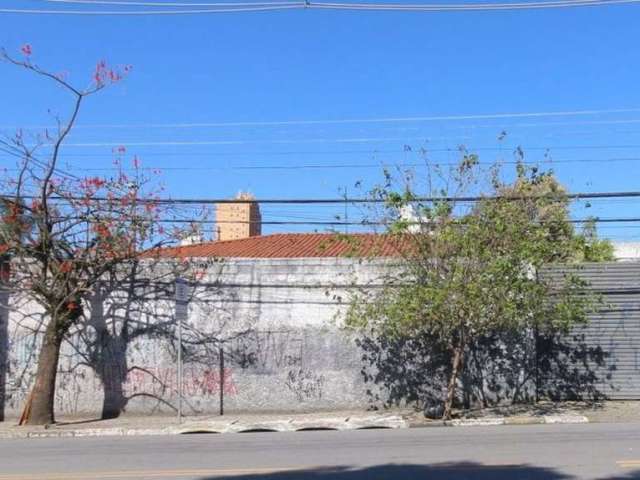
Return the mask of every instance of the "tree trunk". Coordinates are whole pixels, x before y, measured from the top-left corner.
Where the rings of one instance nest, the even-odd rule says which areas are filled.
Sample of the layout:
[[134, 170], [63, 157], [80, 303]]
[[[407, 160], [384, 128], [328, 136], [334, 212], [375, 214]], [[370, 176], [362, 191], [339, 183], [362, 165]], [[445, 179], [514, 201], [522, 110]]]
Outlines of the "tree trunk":
[[54, 409], [55, 389], [59, 357], [62, 340], [62, 335], [56, 334], [55, 327], [55, 320], [52, 320], [45, 333], [39, 356], [37, 369], [34, 386], [25, 406], [21, 420], [21, 424], [34, 425], [40, 425], [51, 424], [55, 422], [54, 413]]
[[9, 363], [9, 308], [10, 290], [6, 284], [10, 277], [10, 260], [5, 256], [0, 256], [0, 422], [5, 421], [5, 406], [7, 390], [6, 386]]
[[444, 406], [443, 420], [450, 420], [455, 396], [457, 380], [463, 364], [464, 358], [464, 346], [461, 341], [460, 344], [454, 349], [452, 363], [452, 369], [447, 389], [447, 393]]

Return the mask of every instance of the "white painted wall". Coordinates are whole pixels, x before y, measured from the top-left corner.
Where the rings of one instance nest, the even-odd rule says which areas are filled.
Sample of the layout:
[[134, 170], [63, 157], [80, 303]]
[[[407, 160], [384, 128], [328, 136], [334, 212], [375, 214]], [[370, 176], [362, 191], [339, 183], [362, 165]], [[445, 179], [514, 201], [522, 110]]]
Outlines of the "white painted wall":
[[640, 242], [613, 242], [614, 252], [615, 258], [620, 261], [631, 261], [640, 259]]
[[[361, 358], [353, 336], [341, 329], [341, 317], [354, 285], [373, 287], [379, 283], [382, 270], [389, 262], [342, 258], [311, 258], [307, 259], [229, 259], [221, 263], [203, 259], [196, 261], [194, 269], [199, 280], [193, 291], [183, 337], [191, 352], [186, 355], [184, 383], [186, 413], [214, 413], [218, 410], [220, 388], [224, 391], [226, 411], [312, 410], [365, 407], [371, 400], [361, 374]], [[103, 378], [108, 377], [129, 398], [126, 411], [139, 413], [168, 412], [177, 404], [177, 373], [173, 296], [168, 292], [150, 299], [128, 303], [124, 294], [112, 295], [88, 309], [87, 327], [65, 345], [61, 359], [57, 397], [57, 412], [76, 415], [100, 413], [104, 396]], [[38, 345], [31, 330], [37, 323], [38, 310], [27, 305], [16, 305], [8, 317], [9, 362], [5, 409], [8, 415], [17, 415], [30, 388]], [[224, 380], [220, 376], [218, 351], [219, 341], [224, 341], [225, 357]], [[134, 336], [133, 331], [157, 325], [163, 333]], [[124, 320], [131, 322], [128, 339], [121, 333]], [[91, 344], [93, 355], [82, 355], [87, 341]], [[99, 354], [103, 361], [95, 362]]]

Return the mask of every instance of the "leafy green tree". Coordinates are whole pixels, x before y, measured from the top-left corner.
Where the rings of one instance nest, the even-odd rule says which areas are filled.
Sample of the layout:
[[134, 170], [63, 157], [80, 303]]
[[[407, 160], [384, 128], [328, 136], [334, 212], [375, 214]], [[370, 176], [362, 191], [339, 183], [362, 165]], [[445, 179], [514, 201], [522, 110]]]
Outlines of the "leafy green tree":
[[611, 261], [615, 260], [614, 249], [613, 245], [609, 240], [598, 238], [596, 227], [596, 218], [591, 218], [583, 226], [581, 234], [575, 236], [575, 260], [582, 262], [598, 262]]
[[[383, 287], [377, 291], [363, 291], [355, 295], [347, 313], [346, 324], [353, 327], [365, 327], [387, 337], [396, 338], [426, 333], [449, 355], [450, 363], [443, 415], [446, 420], [451, 417], [458, 382], [469, 347], [481, 338], [512, 332], [524, 332], [530, 329], [564, 331], [585, 320], [586, 314], [593, 306], [593, 299], [584, 293], [585, 284], [578, 277], [569, 277], [561, 284], [549, 284], [537, 277], [536, 271], [545, 264], [574, 261], [583, 255], [582, 241], [569, 219], [569, 203], [564, 190], [551, 173], [543, 173], [518, 165], [515, 180], [509, 183], [502, 182], [497, 168], [490, 172], [486, 197], [466, 208], [447, 195], [450, 190], [456, 197], [468, 190], [479, 192], [481, 173], [477, 157], [467, 154], [442, 184], [451, 187], [437, 189], [438, 198], [422, 202], [407, 183], [398, 192], [389, 180], [373, 193], [385, 201], [383, 214], [386, 219], [393, 219], [388, 234], [395, 236], [402, 262], [386, 274]], [[404, 214], [408, 207], [413, 213], [409, 222]]]

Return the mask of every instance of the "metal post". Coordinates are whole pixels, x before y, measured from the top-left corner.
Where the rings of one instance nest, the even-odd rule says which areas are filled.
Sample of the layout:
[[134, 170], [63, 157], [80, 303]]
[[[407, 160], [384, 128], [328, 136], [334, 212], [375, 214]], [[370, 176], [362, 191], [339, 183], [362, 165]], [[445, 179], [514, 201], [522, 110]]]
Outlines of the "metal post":
[[178, 422], [182, 423], [183, 405], [183, 360], [182, 356], [183, 350], [182, 327], [183, 321], [187, 321], [188, 311], [188, 303], [187, 288], [188, 286], [184, 279], [178, 278], [175, 284], [175, 321], [177, 322], [178, 338], [177, 370], [178, 392]]
[[540, 338], [537, 324], [534, 328], [533, 336], [534, 335], [533, 341], [534, 347], [534, 360], [535, 364], [534, 367], [535, 369], [534, 374], [535, 386], [534, 384], [535, 392], [535, 402], [538, 403], [539, 402], [540, 382], [539, 359]]
[[219, 387], [220, 409], [220, 416], [224, 416], [224, 386], [225, 382], [224, 365], [224, 351], [223, 347], [219, 347]]
[[182, 318], [179, 314], [176, 317], [178, 324], [178, 351], [177, 360], [178, 364], [177, 368], [178, 382], [178, 422], [181, 423], [182, 421], [182, 413], [183, 381], [182, 351]]
[[[534, 374], [534, 394], [535, 402], [538, 403], [539, 402], [540, 384], [539, 355], [540, 342], [539, 329], [536, 323], [533, 330], [534, 356], [535, 367]], [[539, 283], [539, 273], [537, 269], [535, 271], [535, 279], [536, 283]]]

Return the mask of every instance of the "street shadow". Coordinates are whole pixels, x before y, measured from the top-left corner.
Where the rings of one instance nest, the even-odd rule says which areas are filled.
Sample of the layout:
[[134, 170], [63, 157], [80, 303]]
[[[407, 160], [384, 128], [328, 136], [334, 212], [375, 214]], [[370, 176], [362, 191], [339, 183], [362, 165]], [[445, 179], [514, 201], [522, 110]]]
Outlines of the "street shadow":
[[475, 480], [557, 480], [574, 478], [553, 469], [526, 465], [488, 465], [471, 462], [457, 462], [453, 463], [442, 463], [430, 465], [408, 465], [392, 464], [353, 469], [347, 466], [340, 466], [271, 473], [260, 473], [241, 475], [203, 477], [199, 480], [253, 480], [257, 479], [270, 480], [381, 480], [417, 479], [434, 480], [467, 480], [471, 478]]

